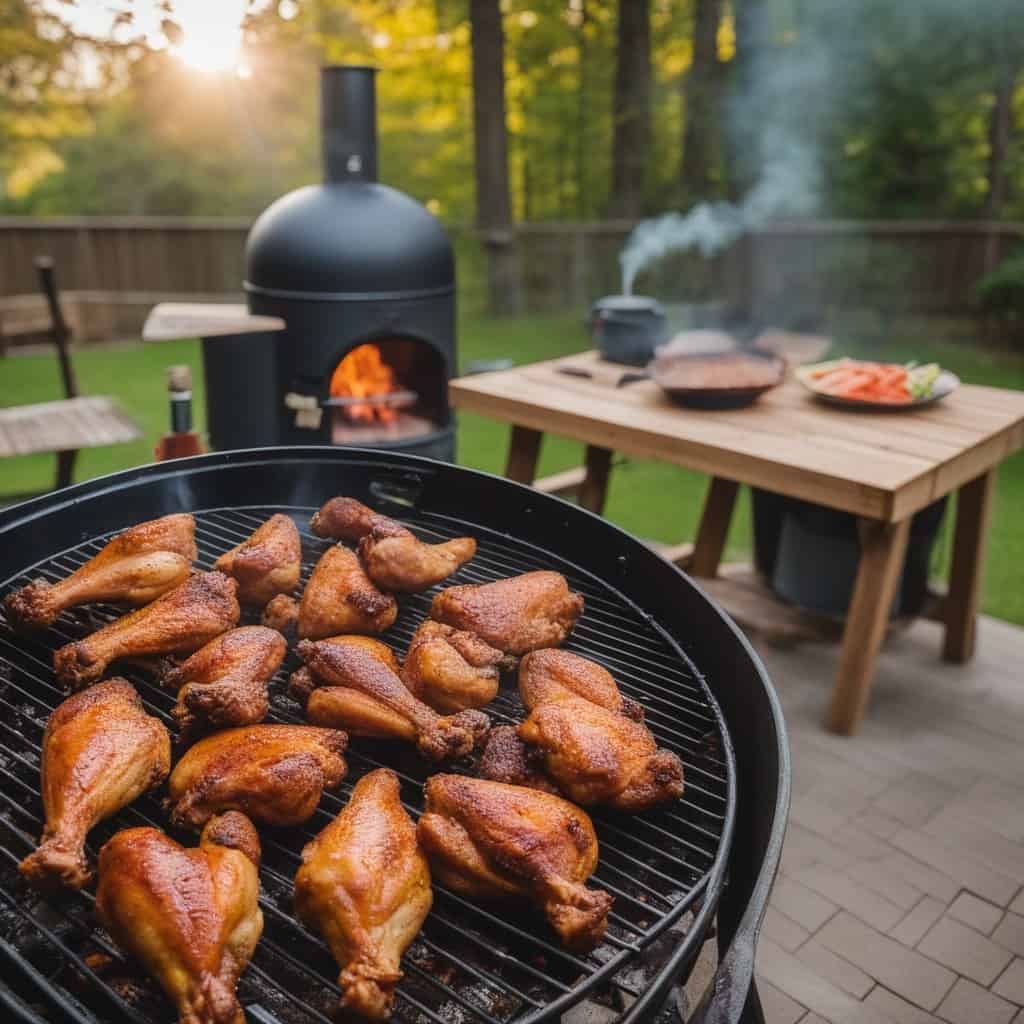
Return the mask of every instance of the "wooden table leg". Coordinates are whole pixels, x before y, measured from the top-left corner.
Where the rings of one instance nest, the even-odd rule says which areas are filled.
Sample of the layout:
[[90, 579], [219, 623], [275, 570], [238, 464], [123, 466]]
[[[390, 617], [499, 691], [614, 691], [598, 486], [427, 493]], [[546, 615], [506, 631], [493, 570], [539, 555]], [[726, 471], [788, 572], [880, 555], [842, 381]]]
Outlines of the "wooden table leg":
[[989, 517], [996, 478], [996, 470], [992, 469], [961, 487], [958, 494], [954, 540], [948, 592], [944, 605], [945, 636], [942, 656], [944, 660], [959, 663], [967, 662], [974, 654], [977, 620]]
[[884, 638], [889, 622], [889, 614], [904, 565], [910, 525], [910, 517], [896, 523], [859, 519], [861, 551], [853, 594], [847, 615], [837, 675], [827, 719], [828, 730], [843, 735], [853, 735], [857, 729], [866, 707], [874, 672], [876, 656]]
[[689, 566], [690, 572], [696, 576], [712, 578], [716, 575], [724, 549], [739, 487], [738, 482], [713, 476], [709, 484]]
[[512, 427], [510, 444], [504, 477], [520, 483], [532, 484], [536, 477], [536, 472], [543, 432], [516, 425]]
[[603, 514], [606, 499], [612, 456], [613, 452], [604, 448], [588, 445], [585, 450], [585, 466], [586, 474], [578, 492], [578, 504], [584, 508], [599, 515]]

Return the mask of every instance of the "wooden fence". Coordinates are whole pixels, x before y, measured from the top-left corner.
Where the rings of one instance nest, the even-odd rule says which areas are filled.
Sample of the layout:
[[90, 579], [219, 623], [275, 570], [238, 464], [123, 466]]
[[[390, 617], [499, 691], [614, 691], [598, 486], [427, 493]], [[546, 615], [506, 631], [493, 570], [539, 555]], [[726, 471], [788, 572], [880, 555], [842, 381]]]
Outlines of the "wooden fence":
[[[809, 322], [835, 310], [868, 311], [879, 317], [975, 317], [977, 280], [1024, 243], [1024, 224], [957, 221], [928, 222], [816, 221], [774, 224], [752, 234], [715, 259], [706, 262], [693, 252], [671, 256], [638, 279], [638, 289], [674, 303], [726, 305], [733, 313], [781, 323]], [[168, 297], [238, 297], [244, 275], [244, 242], [250, 221], [242, 219], [143, 218], [0, 218], [0, 297], [34, 292], [33, 256], [45, 254], [55, 258], [61, 288], [79, 293], [79, 300], [93, 309], [88, 334], [108, 332], [130, 333], [150, 304]], [[597, 296], [619, 291], [618, 254], [633, 225], [622, 221], [602, 223], [543, 223], [522, 225], [518, 232], [526, 309], [533, 311], [582, 310]], [[457, 253], [462, 308], [482, 309], [486, 292], [485, 251], [472, 230], [450, 226]]]

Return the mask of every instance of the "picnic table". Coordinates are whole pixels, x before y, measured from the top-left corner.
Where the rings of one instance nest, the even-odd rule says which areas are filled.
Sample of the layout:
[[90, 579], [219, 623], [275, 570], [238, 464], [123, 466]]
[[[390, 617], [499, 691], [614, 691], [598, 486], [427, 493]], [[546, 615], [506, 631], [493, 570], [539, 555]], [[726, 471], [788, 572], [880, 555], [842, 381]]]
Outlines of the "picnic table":
[[958, 496], [949, 587], [940, 612], [945, 629], [943, 658], [963, 663], [973, 656], [985, 543], [997, 467], [1002, 460], [1024, 445], [1024, 392], [965, 384], [943, 401], [912, 411], [873, 413], [833, 409], [815, 400], [796, 382], [790, 379], [748, 408], [725, 411], [688, 409], [671, 404], [655, 384], [591, 352], [451, 381], [452, 406], [513, 424], [505, 476], [532, 485], [543, 435], [548, 432], [585, 443], [583, 470], [564, 474], [562, 483], [579, 482], [579, 503], [599, 514], [603, 511], [613, 453], [666, 462], [708, 474], [711, 478], [688, 567], [694, 576], [714, 577], [718, 571], [739, 486], [743, 483], [857, 515], [861, 554], [826, 723], [831, 732], [854, 734], [867, 704], [877, 654], [887, 630], [891, 605], [902, 572], [912, 514], [955, 490]]

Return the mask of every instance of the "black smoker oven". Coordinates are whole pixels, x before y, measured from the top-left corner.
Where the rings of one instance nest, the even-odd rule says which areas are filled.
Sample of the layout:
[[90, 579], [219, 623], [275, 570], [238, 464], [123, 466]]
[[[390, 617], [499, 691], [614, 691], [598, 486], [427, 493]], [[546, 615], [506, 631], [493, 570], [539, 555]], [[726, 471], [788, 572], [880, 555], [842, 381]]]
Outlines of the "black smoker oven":
[[456, 369], [455, 274], [452, 247], [440, 223], [414, 199], [377, 181], [375, 69], [358, 66], [323, 67], [321, 74], [321, 122], [324, 183], [296, 190], [273, 203], [255, 222], [247, 238], [245, 287], [250, 312], [283, 318], [284, 332], [214, 342], [203, 347], [211, 441], [218, 450], [276, 444], [330, 444], [388, 448], [451, 461], [454, 456], [454, 427], [447, 400], [447, 384]]
[[[478, 555], [455, 575], [455, 583], [482, 582], [537, 568], [558, 569], [586, 599], [585, 613], [565, 646], [610, 668], [626, 695], [640, 701], [659, 744], [676, 751], [685, 762], [686, 790], [680, 800], [636, 816], [594, 811], [601, 858], [593, 882], [615, 896], [606, 938], [593, 952], [574, 954], [560, 947], [543, 921], [527, 907], [472, 901], [435, 882], [435, 902], [421, 932], [403, 958], [394, 1020], [414, 1024], [540, 1024], [590, 1000], [582, 1019], [619, 1019], [625, 1024], [679, 1023], [675, 1005], [664, 1006], [676, 983], [687, 976], [716, 921], [719, 967], [707, 1001], [689, 1017], [704, 1024], [764, 1022], [752, 977], [756, 942], [780, 855], [789, 797], [788, 747], [778, 702], [757, 655], [727, 617], [680, 571], [616, 527], [577, 507], [497, 477], [410, 456], [350, 448], [296, 447], [227, 452], [157, 464], [90, 481], [0, 512], [0, 595], [33, 578], [61, 578], [93, 555], [112, 534], [143, 520], [182, 510], [194, 513], [200, 565], [205, 568], [275, 511], [292, 515], [303, 536], [303, 578], [328, 544], [308, 533], [309, 516], [330, 495], [349, 494], [402, 521], [426, 540], [469, 534], [478, 538]], [[53, 650], [109, 621], [118, 611], [96, 605], [63, 613], [54, 626], [35, 637], [19, 638], [0, 620], [0, 1021], [99, 1024], [173, 1024], [176, 1014], [156, 986], [125, 960], [96, 922], [90, 892], [40, 894], [27, 887], [16, 866], [38, 841], [43, 819], [39, 790], [40, 744], [47, 718], [63, 697], [51, 670]], [[291, 886], [303, 845], [341, 809], [356, 779], [383, 763], [399, 772], [406, 808], [419, 814], [424, 779], [433, 771], [408, 745], [353, 737], [347, 755], [349, 774], [338, 793], [326, 794], [315, 817], [302, 828], [260, 828], [263, 853], [260, 874], [265, 930], [238, 988], [249, 1024], [330, 1024], [338, 995], [336, 966], [322, 941], [295, 921]], [[118, 829], [144, 824], [168, 827], [158, 795], [149, 794], [92, 830], [90, 856]], [[399, 619], [383, 638], [400, 653], [430, 606], [429, 593], [403, 597]], [[132, 665], [121, 665], [150, 711], [170, 723], [175, 696]], [[297, 663], [291, 654], [270, 685], [272, 721], [301, 722], [302, 710], [286, 694], [286, 679]], [[497, 724], [524, 717], [514, 679], [506, 679], [487, 711]], [[472, 758], [447, 769], [472, 773]], [[196, 837], [174, 833], [189, 846]]]

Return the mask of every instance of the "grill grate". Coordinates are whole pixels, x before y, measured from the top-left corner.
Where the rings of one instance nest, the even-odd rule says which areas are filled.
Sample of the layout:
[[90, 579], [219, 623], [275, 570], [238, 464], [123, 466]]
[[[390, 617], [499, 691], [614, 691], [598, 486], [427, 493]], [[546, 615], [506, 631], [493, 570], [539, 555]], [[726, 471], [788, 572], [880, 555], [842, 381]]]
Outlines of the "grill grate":
[[[421, 512], [402, 520], [426, 541], [472, 533], [479, 541], [478, 554], [451, 582], [483, 582], [537, 568], [557, 568], [586, 597], [586, 611], [566, 648], [605, 664], [628, 695], [641, 702], [659, 744], [677, 752], [686, 765], [686, 793], [672, 806], [637, 816], [593, 813], [602, 855], [593, 881], [616, 896], [605, 941], [589, 955], [564, 951], [536, 915], [509, 907], [476, 904], [439, 886], [423, 931], [404, 956], [394, 1019], [439, 1024], [501, 1024], [551, 1019], [586, 995], [609, 1000], [640, 996], [644, 984], [641, 964], [651, 961], [656, 938], [675, 927], [674, 942], [699, 942], [711, 908], [698, 909], [711, 879], [721, 874], [734, 789], [731, 755], [710, 693], [686, 656], [649, 618], [606, 584], [546, 552], [473, 524]], [[12, 1013], [26, 1005], [49, 1016], [89, 1024], [116, 1016], [127, 1021], [174, 1021], [174, 1011], [153, 983], [133, 971], [94, 920], [89, 892], [45, 899], [25, 886], [15, 870], [43, 829], [38, 778], [42, 733], [49, 713], [65, 696], [52, 677], [52, 651], [85, 635], [119, 614], [115, 608], [94, 606], [68, 612], [41, 638], [20, 639], [0, 620], [0, 954], [10, 976], [21, 979], [20, 990], [0, 993]], [[238, 988], [242, 1004], [260, 1023], [329, 1021], [338, 996], [337, 967], [322, 941], [298, 923], [292, 913], [292, 882], [303, 846], [344, 804], [357, 778], [384, 763], [399, 772], [403, 803], [415, 818], [422, 809], [422, 783], [432, 771], [412, 750], [395, 742], [353, 738], [348, 753], [349, 773], [339, 792], [326, 795], [314, 817], [303, 829], [261, 829], [264, 935]], [[278, 507], [213, 509], [195, 514], [200, 566], [207, 566], [277, 510], [293, 515], [302, 533], [304, 581], [328, 543], [308, 534], [310, 508]], [[38, 577], [56, 581], [86, 562], [110, 537], [104, 534], [32, 567], [2, 586], [2, 593]], [[92, 831], [91, 853], [121, 828], [144, 824], [167, 827], [158, 799], [150, 794]], [[399, 619], [384, 639], [403, 651], [431, 601], [428, 593], [403, 599]], [[285, 693], [286, 676], [299, 664], [291, 652], [271, 684], [271, 720], [302, 722], [302, 711]], [[174, 696], [129, 667], [123, 673], [137, 686], [147, 710], [170, 724]], [[495, 722], [518, 722], [524, 713], [514, 686], [507, 682], [487, 710]], [[469, 757], [445, 770], [472, 771]], [[190, 846], [195, 837], [171, 833]]]

